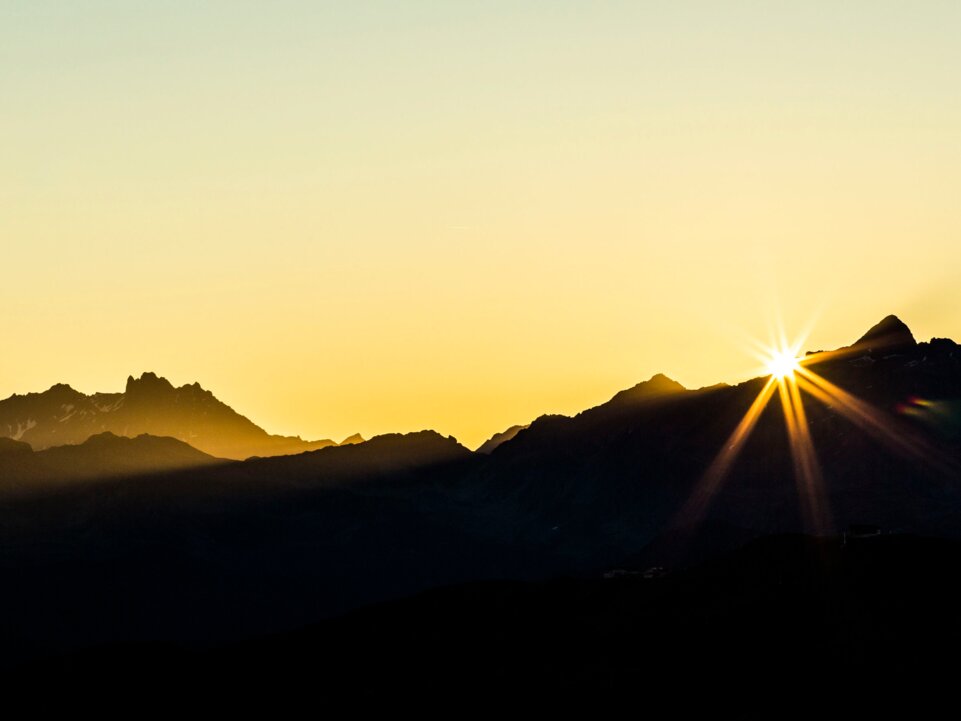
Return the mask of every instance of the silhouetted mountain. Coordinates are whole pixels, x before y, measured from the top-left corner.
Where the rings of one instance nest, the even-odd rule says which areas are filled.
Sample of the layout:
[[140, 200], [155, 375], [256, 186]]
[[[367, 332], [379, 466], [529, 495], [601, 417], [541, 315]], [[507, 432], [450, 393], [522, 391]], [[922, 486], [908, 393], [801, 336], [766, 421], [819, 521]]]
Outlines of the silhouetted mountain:
[[900, 350], [908, 350], [914, 348], [917, 344], [911, 331], [900, 319], [893, 315], [889, 315], [873, 327], [858, 340], [853, 347], [870, 351], [896, 352]]
[[687, 389], [682, 385], [662, 374], [657, 374], [647, 381], [642, 382], [629, 389], [619, 392], [611, 399], [610, 404], [622, 404], [642, 402], [667, 395], [683, 392]]
[[512, 439], [521, 431], [529, 427], [529, 425], [514, 425], [502, 432], [495, 434], [476, 449], [476, 452], [483, 454], [489, 454], [500, 445]]
[[10, 454], [11, 455], [18, 454], [32, 453], [32, 449], [29, 444], [17, 441], [7, 438], [0, 437], [0, 455]]
[[[499, 448], [473, 477], [474, 500], [497, 509], [497, 516], [510, 519], [516, 538], [547, 545], [564, 555], [596, 564], [604, 547], [611, 561], [634, 545], [636, 552], [676, 526], [688, 523], [682, 511], [766, 381], [762, 378], [735, 385], [681, 392], [670, 381], [657, 379], [667, 393], [644, 394], [645, 383], [573, 418], [552, 416], [538, 419], [523, 433]], [[877, 430], [848, 420], [837, 403], [825, 404], [804, 393], [803, 404], [823, 478], [823, 504], [832, 530], [862, 521], [938, 534], [952, 533], [961, 509], [961, 491], [938, 465], [945, 458], [960, 461], [958, 424], [961, 396], [961, 354], [953, 341], [934, 341], [879, 354], [868, 366], [856, 354], [833, 357], [809, 367], [852, 395], [868, 403], [891, 437], [909, 438], [919, 454], [907, 455], [908, 445], [879, 440]], [[748, 534], [811, 530], [803, 510], [810, 491], [797, 489], [794, 462], [779, 398], [775, 394], [725, 478], [709, 499], [702, 522], [742, 529]], [[887, 319], [875, 327], [888, 337], [901, 326], [899, 321]], [[902, 342], [911, 332], [900, 331]]]
[[[637, 404], [653, 401], [674, 394], [685, 392], [686, 388], [663, 374], [656, 374], [651, 379], [639, 383], [631, 388], [619, 392], [607, 403], [585, 412], [590, 415], [599, 411], [628, 409]], [[477, 453], [490, 454], [496, 448], [516, 437], [520, 431], [528, 429], [531, 424], [513, 426], [504, 431], [493, 436], [477, 449]], [[564, 416], [543, 416], [537, 420], [542, 424], [551, 423], [553, 419], [563, 419]]]
[[84, 480], [137, 476], [190, 469], [198, 469], [224, 463], [174, 438], [142, 435], [135, 438], [119, 437], [108, 431], [91, 437], [81, 444], [60, 446], [34, 452], [28, 444], [0, 438], [0, 497], [12, 492], [27, 493], [40, 491], [49, 492], [51, 486]]
[[421, 431], [407, 434], [385, 434], [360, 443], [335, 446], [291, 456], [266, 458], [253, 458], [229, 471], [254, 481], [269, 479], [271, 491], [281, 484], [299, 480], [326, 488], [347, 484], [357, 484], [354, 488], [385, 478], [397, 490], [399, 478], [409, 473], [469, 460], [473, 454], [452, 437], [445, 437], [433, 431]]
[[802, 389], [802, 406], [819, 475], [800, 484], [779, 396], [775, 393], [738, 454], [714, 477], [707, 471], [732, 448], [732, 435], [768, 382], [764, 377], [736, 385], [687, 390], [659, 376], [573, 417], [543, 416], [488, 455], [475, 453], [435, 433], [382, 436], [357, 445], [98, 483], [0, 505], [0, 545], [10, 581], [0, 599], [0, 618], [12, 624], [0, 641], [14, 659], [117, 641], [211, 641], [290, 629], [337, 613], [440, 586], [480, 579], [543, 579], [561, 575], [594, 576], [610, 568], [683, 567], [763, 535], [802, 532], [839, 533], [853, 524], [946, 538], [961, 538], [961, 348], [953, 341], [938, 339], [890, 352], [827, 353], [805, 361], [814, 372], [851, 396], [821, 399]]
[[240, 459], [249, 457], [293, 454], [335, 445], [331, 440], [305, 441], [298, 437], [277, 436], [271, 435], [220, 401], [197, 383], [176, 388], [167, 380], [152, 373], [145, 373], [138, 379], [129, 376], [124, 393], [99, 393], [88, 396], [60, 383], [45, 392], [13, 396], [0, 402], [0, 435], [27, 442], [36, 450], [62, 445], [81, 443], [93, 435], [104, 432], [131, 437], [145, 434], [177, 438], [207, 453], [218, 457]]
[[365, 442], [365, 440], [361, 434], [357, 433], [346, 438], [339, 443], [340, 446], [352, 445]]

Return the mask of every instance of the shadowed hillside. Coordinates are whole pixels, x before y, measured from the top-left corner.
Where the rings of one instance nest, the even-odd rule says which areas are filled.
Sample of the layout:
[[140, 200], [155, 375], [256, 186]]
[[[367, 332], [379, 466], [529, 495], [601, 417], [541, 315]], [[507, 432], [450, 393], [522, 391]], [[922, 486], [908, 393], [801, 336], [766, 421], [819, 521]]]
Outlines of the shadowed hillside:
[[96, 481], [119, 477], [132, 477], [191, 469], [196, 470], [226, 463], [173, 438], [142, 435], [135, 438], [119, 437], [108, 431], [88, 438], [82, 444], [59, 446], [35, 452], [25, 443], [0, 438], [0, 497], [14, 495], [30, 495], [38, 492], [47, 493], [58, 486], [83, 481]]
[[695, 568], [649, 577], [559, 579], [534, 583], [510, 581], [461, 584], [360, 610], [298, 631], [209, 649], [188, 649], [171, 642], [108, 647], [48, 659], [7, 675], [20, 686], [41, 682], [63, 688], [96, 686], [103, 677], [113, 680], [116, 697], [135, 703], [160, 677], [166, 681], [166, 700], [215, 700], [219, 707], [250, 704], [249, 691], [272, 706], [342, 696], [366, 698], [372, 687], [396, 699], [438, 700], [544, 698], [588, 691], [605, 699], [613, 692], [660, 709], [665, 704], [738, 718], [770, 718], [771, 708], [791, 707], [776, 716], [813, 715], [850, 703], [857, 709], [890, 710], [890, 693], [876, 696], [879, 683], [896, 691], [950, 674], [952, 650], [961, 640], [961, 585], [952, 570], [961, 562], [959, 543], [897, 535], [846, 543], [841, 538], [769, 537]]

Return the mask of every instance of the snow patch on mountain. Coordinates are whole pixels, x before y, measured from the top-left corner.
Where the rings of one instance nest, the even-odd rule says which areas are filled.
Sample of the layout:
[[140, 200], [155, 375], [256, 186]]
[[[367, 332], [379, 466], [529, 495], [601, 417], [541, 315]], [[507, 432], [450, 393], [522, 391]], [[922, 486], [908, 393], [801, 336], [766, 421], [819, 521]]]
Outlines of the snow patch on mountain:
[[[37, 421], [32, 419], [28, 419], [25, 424], [17, 423], [17, 430], [11, 433], [9, 437], [13, 440], [18, 441], [22, 438], [25, 433], [37, 426]], [[8, 425], [8, 429], [12, 431], [12, 426]]]

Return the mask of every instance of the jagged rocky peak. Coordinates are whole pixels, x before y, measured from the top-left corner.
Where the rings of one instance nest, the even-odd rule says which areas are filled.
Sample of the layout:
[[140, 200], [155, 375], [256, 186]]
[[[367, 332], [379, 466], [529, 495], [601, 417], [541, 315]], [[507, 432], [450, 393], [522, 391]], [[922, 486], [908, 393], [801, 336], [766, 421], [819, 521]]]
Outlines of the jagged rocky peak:
[[349, 436], [339, 443], [338, 445], [344, 446], [347, 445], [352, 445], [365, 442], [365, 440], [360, 433], [356, 433], [350, 436]]
[[[98, 393], [88, 396], [61, 383], [42, 393], [0, 400], [0, 435], [29, 443], [37, 451], [56, 446], [81, 444], [92, 436], [108, 431], [123, 437], [134, 437], [141, 434], [175, 438], [209, 455], [221, 458], [242, 459], [252, 456], [290, 455], [337, 444], [330, 440], [306, 441], [299, 438], [272, 435], [219, 400], [197, 382], [175, 387], [165, 378], [153, 372], [144, 372], [139, 377], [129, 376], [123, 393]], [[351, 443], [360, 442], [360, 438], [350, 438]]]
[[917, 343], [908, 326], [895, 315], [888, 315], [864, 334], [854, 345], [859, 348], [863, 347], [867, 351], [892, 352], [916, 347]]
[[153, 394], [173, 391], [174, 387], [167, 379], [159, 376], [152, 372], [144, 372], [138, 380], [132, 376], [128, 376], [125, 391], [126, 394]]

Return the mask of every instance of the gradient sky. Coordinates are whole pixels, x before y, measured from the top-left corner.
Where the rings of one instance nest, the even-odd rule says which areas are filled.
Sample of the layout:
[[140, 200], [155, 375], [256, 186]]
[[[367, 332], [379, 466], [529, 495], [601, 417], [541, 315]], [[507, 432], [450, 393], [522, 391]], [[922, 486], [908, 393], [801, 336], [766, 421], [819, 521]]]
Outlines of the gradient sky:
[[0, 398], [66, 381], [83, 392], [121, 390], [127, 375], [153, 369], [178, 384], [196, 381], [269, 430], [315, 438], [434, 428], [474, 446], [494, 432], [548, 412], [574, 413], [660, 371], [691, 387], [751, 377], [757, 365], [743, 339], [766, 336], [771, 317], [782, 315], [789, 334], [817, 318], [807, 348], [848, 344], [887, 313], [899, 314], [920, 338], [961, 335], [961, 2], [363, 2], [66, 2], [0, 0], [0, 240], [2, 244]]

